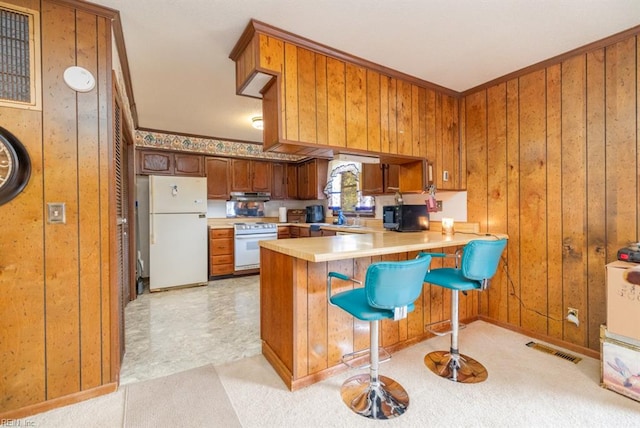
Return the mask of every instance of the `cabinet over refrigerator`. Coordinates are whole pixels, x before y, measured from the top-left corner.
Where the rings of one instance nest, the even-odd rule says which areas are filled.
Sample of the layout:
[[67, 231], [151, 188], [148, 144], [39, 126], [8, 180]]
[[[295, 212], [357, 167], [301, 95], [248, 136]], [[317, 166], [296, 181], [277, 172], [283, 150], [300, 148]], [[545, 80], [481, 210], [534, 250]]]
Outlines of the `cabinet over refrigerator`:
[[175, 287], [207, 284], [207, 188], [206, 177], [150, 176], [149, 180], [150, 240], [149, 263], [150, 275], [149, 273], [150, 290], [155, 291]]

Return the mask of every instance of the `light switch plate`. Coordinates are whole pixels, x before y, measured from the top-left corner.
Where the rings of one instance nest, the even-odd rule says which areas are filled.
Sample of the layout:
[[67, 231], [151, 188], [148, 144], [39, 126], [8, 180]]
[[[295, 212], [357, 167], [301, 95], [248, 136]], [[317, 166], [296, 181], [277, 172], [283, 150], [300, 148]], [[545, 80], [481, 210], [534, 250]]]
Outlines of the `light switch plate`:
[[55, 202], [53, 203], [47, 203], [48, 223], [53, 224], [66, 224], [66, 204], [61, 202]]

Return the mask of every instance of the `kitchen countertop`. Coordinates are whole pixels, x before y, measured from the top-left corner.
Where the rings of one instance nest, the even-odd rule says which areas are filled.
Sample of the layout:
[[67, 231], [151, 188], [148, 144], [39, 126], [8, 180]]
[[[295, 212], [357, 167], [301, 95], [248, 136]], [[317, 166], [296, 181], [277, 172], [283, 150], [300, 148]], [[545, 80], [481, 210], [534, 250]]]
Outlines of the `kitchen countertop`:
[[302, 238], [265, 241], [260, 242], [261, 247], [297, 258], [312, 262], [320, 262], [370, 256], [376, 256], [411, 251], [427, 250], [431, 249], [454, 246], [462, 246], [474, 239], [486, 239], [507, 238], [505, 234], [488, 235], [473, 233], [458, 232], [451, 236], [446, 236], [438, 231], [429, 231], [425, 232], [396, 232], [353, 234], [335, 236]]

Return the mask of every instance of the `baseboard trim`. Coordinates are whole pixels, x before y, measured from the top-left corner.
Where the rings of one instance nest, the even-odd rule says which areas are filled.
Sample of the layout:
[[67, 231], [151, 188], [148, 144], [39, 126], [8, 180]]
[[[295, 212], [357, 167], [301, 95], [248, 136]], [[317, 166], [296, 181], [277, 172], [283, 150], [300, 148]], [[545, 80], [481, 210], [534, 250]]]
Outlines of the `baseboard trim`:
[[479, 314], [478, 319], [498, 326], [533, 338], [544, 341], [556, 346], [562, 347], [567, 349], [595, 359], [600, 359], [600, 352], [595, 350], [571, 343], [542, 334], [541, 334], [506, 323], [480, 315]]
[[111, 393], [116, 391], [118, 387], [118, 383], [115, 382], [103, 385], [87, 390], [74, 393], [17, 409], [8, 411], [0, 414], [0, 419], [4, 424], [11, 420], [24, 418], [30, 416], [50, 410], [68, 405], [73, 404], [93, 398]]

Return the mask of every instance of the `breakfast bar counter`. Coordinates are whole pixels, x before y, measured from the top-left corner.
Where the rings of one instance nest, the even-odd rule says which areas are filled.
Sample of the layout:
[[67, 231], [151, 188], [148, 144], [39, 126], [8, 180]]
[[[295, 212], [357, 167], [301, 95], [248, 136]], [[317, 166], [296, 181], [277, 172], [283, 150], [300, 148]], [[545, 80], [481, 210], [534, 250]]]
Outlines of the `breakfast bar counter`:
[[[260, 306], [262, 353], [291, 391], [314, 383], [347, 369], [340, 361], [343, 354], [369, 348], [369, 323], [358, 320], [327, 303], [327, 272], [335, 271], [363, 281], [368, 266], [373, 262], [406, 260], [415, 257], [420, 250], [453, 253], [472, 239], [495, 239], [507, 236], [502, 234], [455, 233], [452, 237], [431, 231], [405, 233], [389, 232], [261, 241]], [[450, 294], [439, 287], [425, 283], [421, 295], [415, 303], [415, 310], [401, 321], [383, 320], [380, 326], [380, 345], [393, 352], [431, 337], [426, 325], [442, 322], [449, 318]], [[471, 293], [460, 298], [460, 319], [468, 321], [476, 319], [478, 314], [478, 293]], [[349, 281], [333, 280], [333, 294], [352, 288], [354, 284]], [[453, 266], [453, 259], [433, 259], [430, 267]]]

